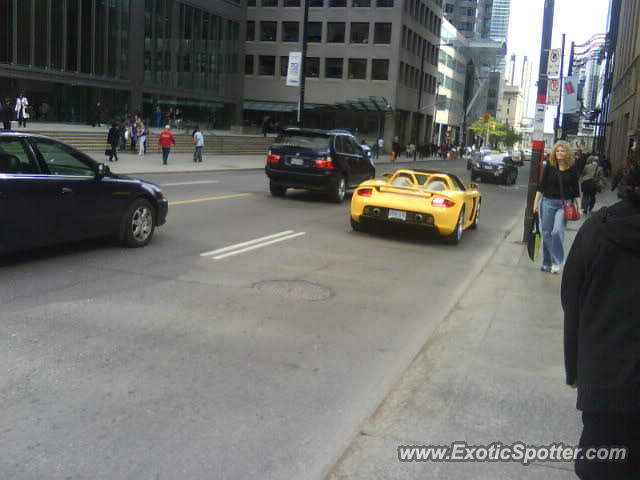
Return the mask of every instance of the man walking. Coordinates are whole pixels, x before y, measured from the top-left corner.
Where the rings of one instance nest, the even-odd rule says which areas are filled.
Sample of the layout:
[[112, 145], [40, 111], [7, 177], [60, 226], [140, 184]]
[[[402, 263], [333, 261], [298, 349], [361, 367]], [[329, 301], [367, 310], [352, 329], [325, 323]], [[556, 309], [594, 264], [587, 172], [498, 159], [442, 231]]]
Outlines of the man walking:
[[160, 135], [158, 141], [162, 149], [162, 153], [163, 165], [167, 165], [168, 158], [170, 151], [171, 146], [174, 145], [175, 147], [175, 140], [173, 135], [170, 129], [170, 125], [167, 124], [164, 131]]
[[0, 113], [3, 125], [4, 130], [11, 130], [11, 122], [13, 118], [13, 110], [9, 103], [9, 99], [5, 98], [4, 100], [0, 99], [1, 106], [1, 111]]
[[118, 124], [114, 121], [109, 131], [108, 130], [107, 142], [110, 146], [109, 162], [112, 162], [114, 157], [116, 162], [118, 161], [117, 151], [117, 147], [120, 140], [120, 130]]
[[204, 145], [204, 137], [201, 131], [199, 126], [196, 126], [195, 132], [193, 135], [193, 141], [195, 148], [194, 152], [193, 161], [197, 163], [202, 163], [202, 152]]
[[28, 99], [21, 93], [16, 100], [15, 109], [16, 117], [18, 121], [20, 126], [26, 127], [27, 120], [29, 117], [28, 109], [29, 105]]

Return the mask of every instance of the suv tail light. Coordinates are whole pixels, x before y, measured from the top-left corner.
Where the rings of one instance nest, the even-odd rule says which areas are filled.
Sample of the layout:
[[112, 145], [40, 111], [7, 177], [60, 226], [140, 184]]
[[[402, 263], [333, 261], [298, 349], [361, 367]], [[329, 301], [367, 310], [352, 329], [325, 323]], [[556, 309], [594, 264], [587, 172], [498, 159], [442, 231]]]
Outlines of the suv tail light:
[[280, 163], [282, 157], [279, 155], [277, 155], [269, 153], [267, 157], [267, 164], [276, 164]]
[[321, 158], [315, 159], [315, 166], [316, 168], [327, 169], [334, 169], [335, 167], [333, 161], [331, 157], [327, 157], [325, 160], [325, 158]]
[[370, 188], [369, 188], [358, 189], [357, 194], [360, 196], [367, 197], [371, 197], [372, 195], [372, 191], [374, 191]]
[[449, 208], [454, 206], [456, 204], [455, 203], [448, 199], [443, 197], [434, 197], [432, 201], [432, 206], [437, 207]]

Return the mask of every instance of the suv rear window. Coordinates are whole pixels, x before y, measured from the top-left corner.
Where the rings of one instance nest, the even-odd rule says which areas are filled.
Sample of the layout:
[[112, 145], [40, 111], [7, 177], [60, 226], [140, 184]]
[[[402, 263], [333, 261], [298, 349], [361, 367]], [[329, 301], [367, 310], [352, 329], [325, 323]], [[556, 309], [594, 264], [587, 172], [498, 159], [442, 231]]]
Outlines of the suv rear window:
[[289, 134], [285, 133], [277, 137], [272, 146], [285, 147], [289, 146], [292, 147], [297, 147], [318, 150], [328, 150], [330, 143], [330, 137], [317, 135], [309, 135]]

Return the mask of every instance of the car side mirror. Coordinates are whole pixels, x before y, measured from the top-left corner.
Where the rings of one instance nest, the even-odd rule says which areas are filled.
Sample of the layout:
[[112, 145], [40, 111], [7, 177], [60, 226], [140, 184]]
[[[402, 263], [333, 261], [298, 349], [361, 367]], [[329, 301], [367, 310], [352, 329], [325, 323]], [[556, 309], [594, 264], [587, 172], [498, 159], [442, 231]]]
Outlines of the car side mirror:
[[475, 190], [477, 190], [479, 187], [480, 186], [476, 183], [470, 183], [469, 185], [470, 189]]
[[382, 176], [385, 180], [389, 180], [393, 175], [393, 173], [391, 172], [384, 172]]
[[110, 168], [106, 165], [102, 163], [99, 163], [97, 167], [96, 178], [99, 180], [111, 174]]

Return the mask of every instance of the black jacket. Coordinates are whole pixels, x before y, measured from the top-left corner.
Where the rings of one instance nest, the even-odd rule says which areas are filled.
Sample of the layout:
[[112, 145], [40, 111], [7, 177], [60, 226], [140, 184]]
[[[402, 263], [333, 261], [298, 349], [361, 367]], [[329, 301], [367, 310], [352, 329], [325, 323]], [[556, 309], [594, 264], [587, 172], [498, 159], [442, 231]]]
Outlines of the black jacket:
[[562, 305], [565, 313], [564, 330], [566, 384], [578, 383], [577, 408], [583, 411], [606, 413], [640, 412], [640, 316], [639, 312], [640, 284], [637, 280], [640, 272], [640, 206], [625, 199], [608, 208], [601, 209], [584, 223], [576, 237], [566, 262], [562, 283]]
[[111, 145], [115, 145], [119, 142], [120, 138], [120, 130], [117, 126], [115, 127], [112, 126], [109, 131], [108, 133], [107, 142]]
[[[569, 200], [580, 197], [578, 168], [574, 165], [565, 171], [562, 171], [548, 163], [543, 170], [542, 178], [538, 186], [537, 191], [541, 192], [544, 197], [551, 199], [561, 199], [564, 193], [564, 199]], [[560, 182], [562, 182], [562, 189], [560, 183]]]

